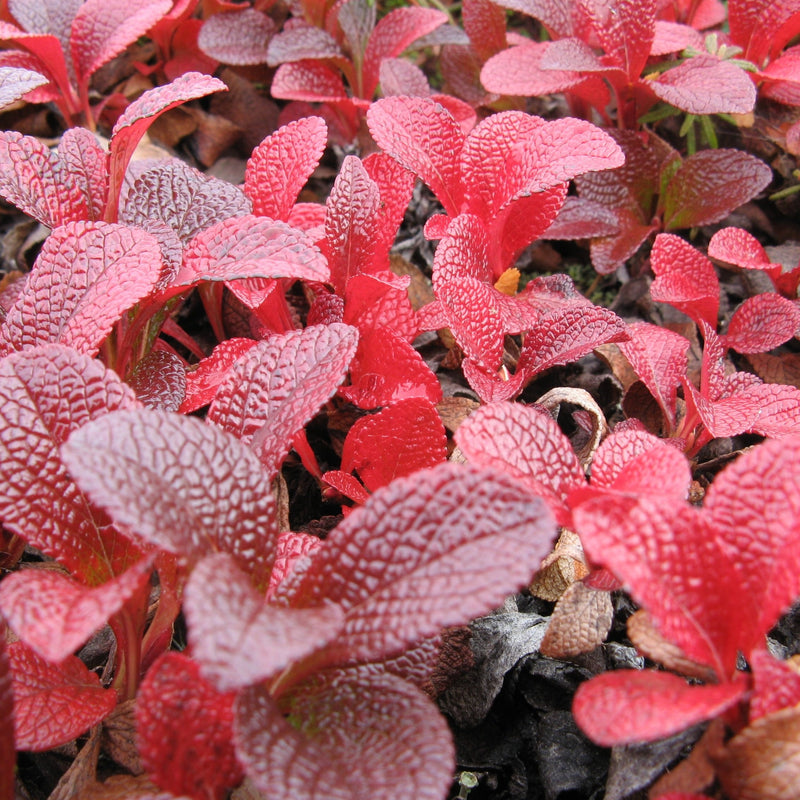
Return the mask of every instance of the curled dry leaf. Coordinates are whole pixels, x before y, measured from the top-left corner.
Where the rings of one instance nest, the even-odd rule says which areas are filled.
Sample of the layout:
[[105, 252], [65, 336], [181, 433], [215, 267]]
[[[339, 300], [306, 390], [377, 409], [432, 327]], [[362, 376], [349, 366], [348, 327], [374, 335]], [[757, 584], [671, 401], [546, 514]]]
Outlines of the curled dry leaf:
[[613, 619], [613, 607], [609, 593], [591, 588], [578, 581], [571, 584], [560, 597], [551, 616], [549, 625], [540, 647], [541, 654], [554, 658], [569, 658], [592, 650], [604, 641], [611, 627]]

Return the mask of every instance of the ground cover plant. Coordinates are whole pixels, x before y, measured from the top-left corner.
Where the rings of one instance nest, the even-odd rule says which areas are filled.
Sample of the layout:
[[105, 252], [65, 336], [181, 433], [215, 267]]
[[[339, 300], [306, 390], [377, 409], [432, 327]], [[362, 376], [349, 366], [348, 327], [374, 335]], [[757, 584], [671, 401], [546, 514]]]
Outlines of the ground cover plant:
[[392, 5], [368, 2], [49, 2], [8, 1], [0, 13], [0, 180], [3, 277], [0, 304], [0, 798], [53, 798], [426, 798], [789, 799], [800, 781], [800, 484], [799, 302], [800, 2], [614, 0]]

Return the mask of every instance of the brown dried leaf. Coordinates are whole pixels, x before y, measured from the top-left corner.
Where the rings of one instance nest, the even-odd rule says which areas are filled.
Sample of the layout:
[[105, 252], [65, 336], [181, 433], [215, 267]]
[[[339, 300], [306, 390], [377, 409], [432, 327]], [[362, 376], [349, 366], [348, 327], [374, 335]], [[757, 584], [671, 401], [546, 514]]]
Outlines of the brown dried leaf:
[[747, 354], [747, 358], [757, 375], [767, 383], [774, 383], [794, 386], [800, 389], [800, 354], [794, 353], [784, 353], [780, 355], [772, 355], [765, 353]]
[[715, 769], [710, 756], [722, 747], [725, 732], [725, 723], [720, 719], [715, 719], [708, 727], [701, 738], [694, 746], [687, 757], [664, 775], [650, 788], [648, 795], [649, 800], [655, 800], [669, 793], [700, 793], [711, 785], [715, 776]]
[[680, 647], [664, 638], [655, 627], [649, 615], [644, 609], [640, 609], [629, 618], [627, 624], [627, 633], [636, 648], [648, 658], [661, 664], [668, 669], [689, 677], [695, 677], [706, 681], [717, 682], [714, 673], [709, 666], [701, 664], [686, 657]]
[[102, 750], [116, 762], [135, 775], [141, 775], [142, 771], [136, 740], [136, 724], [134, 716], [136, 700], [130, 699], [118, 705], [110, 715], [103, 720], [102, 727]]
[[544, 559], [539, 571], [528, 588], [535, 596], [550, 602], [556, 602], [572, 584], [586, 576], [589, 572], [585, 559], [579, 537], [574, 532], [563, 529], [552, 553]]
[[800, 706], [793, 706], [765, 716], [757, 720], [728, 742], [725, 748], [714, 756], [714, 760], [719, 778], [725, 792], [733, 800], [797, 800], [797, 788], [800, 783]]
[[480, 403], [469, 398], [458, 396], [449, 396], [442, 399], [436, 406], [438, 412], [447, 430], [452, 434], [466, 418], [475, 410], [480, 407]]
[[97, 782], [88, 786], [75, 796], [74, 800], [182, 800], [169, 792], [161, 790], [157, 787], [144, 776], [114, 775], [103, 783]]
[[566, 589], [556, 605], [550, 620], [548, 629], [541, 644], [540, 651], [543, 655], [554, 658], [567, 658], [591, 651], [605, 640], [613, 620], [613, 608], [609, 593], [591, 588], [580, 582], [575, 582]]
[[60, 779], [54, 790], [49, 795], [48, 800], [69, 800], [86, 787], [94, 783], [100, 749], [100, 726], [94, 726], [86, 742], [70, 766]]

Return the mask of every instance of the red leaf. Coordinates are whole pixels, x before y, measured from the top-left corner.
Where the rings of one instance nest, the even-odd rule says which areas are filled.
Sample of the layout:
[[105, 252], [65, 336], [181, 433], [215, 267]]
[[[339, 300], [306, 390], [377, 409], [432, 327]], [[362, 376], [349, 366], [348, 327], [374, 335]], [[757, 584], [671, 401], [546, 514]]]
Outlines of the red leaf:
[[419, 332], [419, 319], [409, 300], [408, 285], [411, 279], [394, 276], [366, 275], [362, 274], [354, 277], [349, 281], [345, 295], [343, 319], [365, 332], [377, 327], [387, 328], [411, 344]]
[[702, 151], [688, 157], [667, 184], [661, 199], [664, 211], [664, 230], [672, 230], [699, 226], [718, 222], [739, 206], [747, 202], [768, 186], [772, 179], [772, 172], [768, 165], [748, 153], [732, 149], [715, 149]]
[[89, 585], [97, 585], [109, 579], [139, 558], [138, 549], [108, 526], [106, 518], [91, 507], [70, 478], [59, 454], [59, 447], [71, 432], [115, 409], [134, 407], [138, 404], [132, 390], [97, 361], [58, 345], [49, 345], [8, 356], [0, 361], [0, 463], [4, 489], [0, 510], [4, 524], [34, 546], [60, 562]]
[[655, 32], [656, 7], [648, 0], [616, 0], [613, 5], [593, 4], [588, 6], [595, 33], [608, 58], [604, 60], [624, 70], [630, 83], [638, 78], [648, 59]]
[[564, 501], [571, 490], [587, 485], [584, 472], [570, 443], [550, 414], [539, 407], [501, 402], [483, 406], [471, 414], [458, 428], [455, 435], [456, 442], [470, 463], [476, 466], [507, 474], [526, 484], [531, 491], [545, 499], [560, 524], [567, 525], [570, 516]]
[[749, 722], [785, 708], [793, 707], [800, 703], [800, 673], [788, 663], [777, 659], [766, 650], [758, 649], [750, 654], [749, 660], [754, 676], [754, 689], [749, 708]]
[[220, 385], [233, 364], [255, 346], [256, 341], [250, 339], [232, 338], [219, 343], [208, 357], [200, 361], [193, 370], [186, 372], [186, 394], [182, 403], [178, 410], [182, 413], [188, 414], [210, 403], [213, 399]]
[[180, 408], [185, 396], [186, 388], [186, 371], [185, 362], [175, 353], [164, 350], [154, 350], [138, 362], [128, 382], [142, 404], [149, 408], [167, 411], [176, 411]]
[[380, 205], [380, 196], [378, 186], [369, 176], [360, 159], [355, 156], [346, 156], [326, 202], [325, 235], [321, 248], [327, 259], [331, 275], [330, 280], [337, 294], [344, 296], [348, 280], [358, 274], [368, 272], [374, 258], [375, 246], [379, 238], [377, 216]]
[[435, 404], [441, 399], [441, 388], [438, 380], [419, 354], [407, 341], [388, 329], [374, 328], [361, 332], [357, 352], [350, 365], [351, 385], [339, 388], [339, 394], [361, 408], [375, 408], [413, 397], [425, 398]]
[[220, 386], [207, 415], [208, 420], [248, 443], [257, 435], [257, 451], [264, 467], [271, 476], [291, 448], [292, 440], [341, 384], [357, 348], [358, 334], [356, 329], [340, 323], [325, 326], [319, 325], [274, 336], [257, 344], [235, 363]]
[[228, 555], [221, 553], [204, 558], [193, 570], [185, 591], [184, 611], [187, 617], [192, 654], [200, 666], [203, 675], [222, 691], [243, 687], [264, 681], [334, 639], [343, 626], [343, 613], [336, 604], [326, 604], [304, 609], [294, 609], [266, 603], [263, 594], [256, 590], [249, 579]]
[[581, 685], [576, 693], [572, 708], [577, 724], [597, 744], [606, 747], [652, 741], [675, 734], [697, 723], [714, 718], [735, 704], [742, 696], [746, 688], [744, 682], [724, 683], [717, 685], [691, 686], [682, 678], [666, 672], [621, 670], [602, 674]]
[[141, 0], [133, 5], [125, 0], [88, 0], [77, 10], [71, 26], [71, 55], [79, 86], [88, 85], [88, 78], [101, 67], [146, 33], [153, 25], [172, 8], [172, 0]]
[[292, 27], [284, 30], [272, 39], [269, 46], [268, 63], [272, 67], [289, 62], [311, 62], [318, 60], [345, 61], [345, 57], [335, 38], [321, 26], [317, 26], [300, 21]]
[[116, 213], [116, 208], [125, 172], [139, 142], [147, 129], [158, 116], [167, 111], [190, 100], [198, 98], [217, 91], [227, 91], [227, 86], [221, 81], [213, 77], [194, 72], [187, 72], [168, 84], [156, 87], [145, 92], [129, 105], [117, 121], [112, 131], [110, 144], [109, 189], [109, 208], [106, 213]]
[[47, 84], [49, 79], [33, 70], [3, 65], [0, 69], [0, 108], [4, 108], [15, 102], [34, 89]]
[[183, 653], [169, 652], [159, 657], [147, 673], [139, 689], [136, 706], [137, 743], [143, 769], [157, 785], [177, 796], [190, 797], [196, 800], [223, 800], [231, 789], [241, 782], [243, 775], [235, 754], [233, 744], [234, 695], [220, 693], [201, 676], [199, 666]]
[[462, 12], [462, 23], [465, 31], [469, 37], [472, 46], [481, 61], [485, 62], [489, 57], [507, 47], [505, 13], [499, 6], [487, 0], [471, 0], [463, 5]]
[[5, 199], [51, 229], [67, 223], [88, 218], [87, 206], [78, 186], [70, 179], [61, 179], [58, 157], [47, 148], [38, 138], [22, 135], [14, 131], [1, 131], [0, 136], [0, 191]]
[[611, 311], [597, 306], [566, 308], [543, 316], [535, 329], [526, 333], [516, 371], [527, 379], [547, 368], [576, 361], [603, 343], [625, 341], [628, 337], [626, 324]]
[[143, 227], [146, 221], [161, 221], [175, 232], [184, 245], [202, 231], [214, 224], [230, 218], [251, 214], [251, 204], [240, 189], [225, 181], [205, 175], [175, 158], [158, 164], [140, 175], [127, 195], [124, 208], [120, 215], [121, 220], [131, 225]]
[[57, 228], [46, 241], [21, 295], [9, 311], [2, 332], [6, 349], [21, 349], [51, 342], [64, 344], [88, 355], [96, 354], [101, 344], [123, 313], [150, 292], [159, 278], [162, 262], [160, 249], [154, 237], [142, 230], [109, 223], [77, 222]]
[[255, 455], [230, 434], [194, 418], [142, 409], [110, 413], [76, 431], [62, 448], [62, 457], [81, 488], [99, 505], [105, 508], [118, 524], [144, 540], [194, 561], [212, 552], [230, 552], [253, 577], [256, 584], [266, 584], [278, 534], [273, 496], [264, 487], [269, 483]]
[[800, 326], [800, 308], [794, 302], [775, 293], [763, 293], [746, 299], [736, 310], [730, 320], [726, 335], [722, 338], [725, 346], [745, 354], [768, 352], [795, 336]]
[[[309, 60], [304, 60], [291, 63], [283, 63], [275, 73], [270, 88], [272, 98], [313, 102], [349, 101], [349, 98], [340, 73], [325, 63]], [[271, 41], [272, 46], [276, 41], [277, 37]]]
[[322, 540], [310, 534], [289, 531], [282, 533], [278, 541], [273, 569], [270, 578], [270, 584], [267, 590], [266, 599], [270, 600], [283, 580], [291, 574], [300, 560], [314, 553], [322, 544]]
[[660, 74], [656, 80], [647, 81], [647, 85], [660, 99], [685, 112], [698, 115], [724, 113], [747, 113], [753, 110], [756, 98], [755, 85], [746, 71], [729, 61], [721, 60], [714, 56], [701, 54], [693, 57]]
[[[797, 545], [800, 528], [800, 473], [797, 469], [800, 457], [800, 438], [795, 437], [778, 440], [769, 440], [743, 455], [718, 475], [705, 498], [704, 510], [713, 523], [716, 538], [731, 558], [742, 586], [737, 603], [745, 599], [751, 616], [739, 635], [739, 647], [745, 653], [762, 643], [762, 638], [800, 593], [800, 549]], [[753, 632], [746, 636], [749, 627]]]
[[629, 341], [618, 342], [618, 346], [636, 373], [659, 404], [672, 430], [676, 423], [677, 399], [677, 389], [687, 370], [689, 342], [682, 336], [659, 326], [636, 322], [628, 326]]
[[751, 401], [757, 410], [748, 430], [768, 437], [779, 438], [800, 433], [800, 391], [796, 387], [774, 384], [759, 384], [748, 387], [743, 393], [747, 399]]
[[243, 9], [213, 14], [204, 21], [198, 37], [197, 43], [200, 50], [220, 62], [237, 66], [265, 64], [268, 59], [268, 44], [277, 31], [276, 23], [265, 13], [249, 7]]
[[70, 742], [106, 717], [116, 706], [116, 693], [101, 686], [98, 675], [88, 670], [78, 658], [70, 655], [62, 664], [54, 665], [43, 660], [21, 642], [15, 642], [7, 648], [13, 682], [15, 738], [17, 750], [42, 751]]
[[772, 268], [781, 266], [771, 263], [769, 256], [755, 236], [743, 229], [735, 227], [727, 227], [716, 232], [709, 241], [708, 250], [709, 257], [746, 269], [758, 269], [768, 271]]
[[152, 559], [146, 558], [118, 577], [95, 588], [89, 588], [58, 572], [42, 569], [31, 569], [9, 574], [0, 586], [0, 609], [17, 635], [40, 656], [50, 662], [61, 662], [81, 646], [97, 631], [132, 597], [143, 588], [151, 573]]
[[409, 645], [450, 625], [462, 624], [494, 607], [505, 595], [527, 582], [552, 544], [555, 524], [543, 501], [520, 492], [518, 482], [488, 471], [445, 464], [396, 480], [374, 493], [364, 506], [356, 509], [329, 535], [294, 588], [289, 604], [296, 607], [314, 606], [326, 599], [340, 604], [346, 613], [344, 631], [324, 650], [327, 664], [375, 660], [396, 654]]
[[1, 616], [0, 618], [0, 799], [7, 800], [14, 798], [15, 772], [16, 757], [14, 737], [14, 707], [13, 684], [6, 642], [7, 628]]
[[306, 234], [282, 222], [263, 217], [246, 215], [227, 219], [213, 225], [200, 233], [189, 242], [184, 253], [184, 262], [174, 281], [174, 286], [192, 286], [201, 281], [230, 281], [250, 277], [269, 278], [285, 277], [323, 282], [328, 281], [329, 273], [324, 257]]
[[[288, 221], [290, 212], [301, 190], [318, 164], [326, 145], [327, 127], [321, 118], [312, 116], [293, 121], [282, 127], [266, 138], [254, 149], [247, 163], [245, 175], [244, 190], [253, 203], [253, 213], [258, 216], [264, 216], [279, 220]], [[213, 19], [224, 15], [214, 15]]]
[[297, 800], [350, 800], [357, 797], [387, 797], [399, 794], [419, 800], [441, 800], [451, 781], [455, 758], [449, 728], [431, 700], [408, 682], [389, 674], [372, 674], [366, 669], [335, 671], [299, 687], [289, 700], [291, 719], [287, 719], [278, 704], [263, 689], [255, 687], [242, 693], [237, 703], [235, 729], [237, 753], [258, 790]]
[[[106, 206], [108, 187], [108, 155], [98, 142], [94, 134], [83, 128], [73, 128], [64, 132], [58, 146], [58, 158], [57, 173], [60, 178], [59, 182], [66, 186], [74, 185], [82, 195], [89, 219], [94, 220], [101, 220]], [[81, 207], [78, 203], [75, 212]]]
[[460, 155], [465, 139], [459, 124], [445, 108], [430, 98], [392, 97], [382, 99], [373, 103], [367, 113], [367, 121], [371, 134], [380, 147], [421, 178], [441, 201], [448, 213], [454, 216], [460, 212], [462, 199]]
[[681, 238], [672, 234], [660, 234], [656, 237], [651, 253], [651, 263], [656, 279], [651, 286], [651, 296], [655, 301], [668, 303], [686, 314], [699, 325], [702, 320], [716, 330], [719, 305], [720, 288], [716, 272], [708, 259]]
[[417, 40], [448, 22], [448, 16], [443, 12], [435, 9], [413, 6], [396, 8], [381, 18], [370, 36], [365, 50], [362, 70], [363, 84], [360, 96], [371, 99], [378, 84], [380, 63], [387, 58], [397, 57]]
[[342, 469], [346, 472], [356, 471], [368, 489], [373, 492], [396, 478], [447, 461], [447, 438], [444, 426], [433, 404], [425, 398], [409, 398], [385, 408], [376, 414], [361, 418], [352, 426], [345, 440], [342, 453]]

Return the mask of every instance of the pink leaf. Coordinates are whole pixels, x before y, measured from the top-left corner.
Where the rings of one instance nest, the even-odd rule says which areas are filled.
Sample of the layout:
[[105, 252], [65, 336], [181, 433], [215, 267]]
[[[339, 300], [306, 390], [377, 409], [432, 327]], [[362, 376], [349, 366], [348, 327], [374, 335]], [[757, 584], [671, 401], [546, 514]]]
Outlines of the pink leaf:
[[60, 345], [47, 345], [0, 359], [0, 461], [4, 490], [0, 511], [5, 525], [48, 555], [58, 560], [74, 574], [90, 585], [96, 585], [108, 580], [140, 557], [137, 549], [107, 525], [106, 517], [91, 507], [70, 478], [59, 454], [59, 447], [71, 432], [115, 409], [135, 407], [137, 402], [132, 390], [97, 361]]
[[77, 222], [57, 228], [45, 242], [23, 292], [8, 313], [2, 333], [6, 349], [21, 349], [51, 342], [64, 344], [88, 355], [94, 355], [123, 313], [153, 290], [161, 271], [161, 253], [156, 239], [142, 230], [109, 223]]
[[235, 730], [237, 753], [258, 790], [300, 800], [350, 800], [356, 797], [387, 797], [397, 793], [420, 800], [441, 800], [450, 784], [455, 758], [450, 734], [445, 721], [427, 695], [405, 681], [389, 674], [371, 674], [364, 669], [332, 672], [298, 688], [297, 694], [291, 698], [292, 721], [288, 720], [280, 706], [259, 686], [242, 692], [237, 703]]
[[223, 220], [204, 230], [188, 243], [184, 255], [184, 262], [173, 282], [175, 286], [192, 286], [201, 281], [231, 281], [250, 277], [269, 278], [285, 277], [323, 282], [329, 279], [329, 271], [323, 255], [306, 234], [282, 222], [263, 217], [244, 215]]
[[244, 191], [252, 200], [254, 214], [288, 222], [290, 212], [301, 190], [318, 164], [326, 145], [327, 127], [321, 118], [312, 116], [293, 121], [282, 127], [266, 138], [254, 149], [248, 161], [245, 174]]
[[648, 59], [655, 34], [656, 7], [648, 0], [617, 0], [611, 5], [598, 3], [590, 5], [593, 27], [601, 46], [605, 51], [608, 61], [624, 70], [630, 83], [638, 78]]
[[174, 231], [184, 245], [198, 234], [214, 224], [230, 218], [248, 215], [251, 211], [251, 204], [242, 191], [228, 182], [206, 175], [176, 159], [157, 164], [138, 177], [128, 194], [120, 218], [130, 225], [144, 227], [145, 223], [153, 220], [162, 222]]
[[136, 706], [137, 743], [143, 769], [158, 786], [171, 792], [174, 796], [189, 797], [195, 800], [224, 800], [230, 789], [242, 782], [242, 770], [236, 758], [233, 745], [234, 695], [220, 693], [201, 676], [199, 666], [184, 653], [168, 652], [159, 657], [147, 673], [139, 689]]
[[507, 474], [526, 484], [531, 491], [544, 498], [561, 525], [567, 525], [569, 516], [564, 500], [572, 489], [586, 485], [586, 478], [571, 444], [552, 417], [539, 407], [502, 402], [483, 406], [471, 414], [459, 427], [455, 435], [456, 442], [470, 463], [476, 466]]
[[[322, 474], [321, 480], [333, 490], [344, 497], [358, 504], [362, 504], [366, 502], [370, 495], [359, 480], [351, 474], [340, 470], [329, 470]], [[326, 496], [331, 494], [326, 491]]]
[[796, 387], [777, 384], [756, 384], [743, 391], [744, 396], [756, 407], [756, 412], [749, 424], [748, 431], [774, 438], [780, 438], [800, 433], [800, 391]]
[[281, 534], [278, 541], [273, 569], [270, 578], [270, 584], [267, 590], [266, 599], [270, 600], [277, 590], [278, 586], [292, 573], [296, 565], [319, 549], [323, 541], [312, 535], [300, 532], [287, 531]]
[[710, 55], [697, 55], [659, 75], [656, 80], [648, 81], [647, 85], [660, 99], [681, 110], [693, 114], [744, 113], [752, 111], [756, 98], [756, 87], [747, 72], [731, 62], [722, 60]]
[[234, 437], [195, 418], [143, 409], [110, 413], [76, 431], [62, 448], [62, 457], [81, 488], [118, 523], [133, 534], [164, 549], [195, 561], [212, 552], [230, 552], [252, 576], [256, 584], [266, 583], [278, 534], [273, 496], [264, 488], [268, 481], [255, 455]]
[[55, 228], [66, 223], [86, 219], [88, 214], [85, 198], [81, 194], [80, 189], [71, 179], [60, 180], [59, 158], [36, 138], [22, 135], [14, 131], [2, 131], [0, 135], [0, 192], [4, 198], [49, 228]]
[[[365, 505], [355, 510], [331, 533], [314, 557], [295, 589], [289, 604], [296, 607], [314, 606], [326, 599], [340, 604], [345, 612], [345, 628], [324, 650], [327, 662], [332, 664], [371, 660], [396, 654], [409, 645], [450, 625], [461, 624], [493, 607], [508, 593], [527, 582], [550, 547], [556, 526], [544, 503], [521, 492], [517, 482], [492, 472], [445, 464], [398, 479], [375, 492]], [[466, 595], [460, 588], [466, 584], [471, 588]]]
[[199, 664], [203, 675], [222, 691], [248, 686], [266, 680], [336, 637], [343, 626], [343, 613], [336, 604], [327, 604], [305, 609], [294, 609], [265, 603], [263, 594], [255, 589], [250, 580], [227, 554], [220, 553], [203, 559], [193, 570], [186, 588], [184, 610], [187, 617], [192, 655]]
[[336, 292], [343, 296], [349, 279], [370, 269], [374, 255], [374, 248], [378, 238], [378, 213], [380, 198], [378, 186], [369, 176], [361, 162], [356, 156], [346, 156], [326, 202], [325, 235], [321, 248], [327, 259], [331, 274], [331, 282]]
[[199, 98], [217, 91], [227, 91], [227, 87], [221, 80], [196, 72], [187, 72], [168, 84], [148, 90], [130, 104], [118, 119], [112, 131], [110, 146], [110, 167], [109, 206], [115, 211], [125, 172], [135, 149], [147, 129], [158, 116], [167, 111], [190, 100]]
[[682, 336], [659, 326], [637, 321], [628, 327], [629, 341], [618, 342], [618, 346], [636, 373], [656, 400], [664, 413], [671, 429], [675, 427], [677, 408], [677, 390], [682, 378], [686, 373], [690, 343]]
[[651, 254], [651, 264], [657, 280], [651, 285], [651, 296], [655, 301], [667, 303], [685, 313], [699, 325], [703, 321], [716, 330], [720, 289], [716, 272], [710, 261], [697, 250], [678, 236], [671, 234], [659, 234], [654, 243]]
[[186, 395], [179, 409], [181, 413], [190, 413], [210, 403], [227, 373], [236, 361], [251, 349], [256, 343], [253, 339], [233, 338], [222, 342], [215, 347], [210, 356], [200, 361], [193, 370], [186, 372]]
[[0, 609], [17, 635], [40, 656], [50, 662], [61, 662], [81, 646], [106, 623], [109, 618], [123, 607], [124, 603], [143, 588], [151, 573], [152, 558], [146, 558], [118, 577], [95, 588], [89, 588], [58, 572], [42, 569], [31, 569], [13, 573], [7, 576], [0, 586]]
[[499, 6], [487, 0], [470, 0], [462, 6], [462, 24], [473, 48], [482, 62], [486, 61], [489, 57], [502, 50], [507, 46], [505, 13]]
[[361, 408], [374, 408], [412, 397], [423, 397], [435, 404], [441, 399], [441, 388], [438, 380], [419, 354], [407, 341], [391, 331], [383, 328], [375, 328], [361, 332], [358, 348], [350, 366], [351, 385], [339, 388], [339, 394]]
[[219, 62], [238, 66], [264, 64], [268, 61], [268, 44], [277, 31], [276, 23], [266, 14], [253, 8], [246, 7], [241, 10], [237, 10], [214, 14], [204, 20], [197, 42], [199, 49]]
[[448, 16], [443, 12], [436, 9], [411, 6], [396, 8], [384, 16], [378, 23], [369, 38], [365, 52], [362, 70], [363, 80], [362, 97], [371, 99], [377, 86], [380, 64], [384, 59], [396, 57], [412, 45], [414, 41], [438, 28], [448, 21]]
[[679, 732], [697, 723], [714, 718], [735, 704], [743, 695], [746, 686], [741, 682], [702, 686], [691, 686], [682, 678], [665, 672], [620, 670], [603, 674], [579, 686], [573, 705], [573, 713], [579, 726], [596, 743], [605, 747], [646, 742], [664, 738]]
[[319, 325], [274, 336], [257, 344], [236, 362], [221, 385], [208, 412], [207, 420], [249, 443], [257, 434], [259, 454], [263, 465], [269, 474], [276, 470], [290, 448], [293, 439], [320, 408], [335, 392], [344, 379], [359, 342], [356, 328], [338, 322], [325, 326]]
[[58, 146], [58, 166], [57, 173], [61, 176], [60, 180], [65, 186], [74, 185], [83, 196], [90, 220], [101, 220], [106, 206], [108, 187], [108, 155], [98, 142], [94, 134], [83, 128], [73, 128], [64, 132]]
[[347, 472], [358, 471], [360, 478], [371, 492], [389, 483], [396, 478], [447, 461], [447, 438], [444, 426], [434, 406], [425, 398], [411, 398], [386, 407], [376, 414], [358, 419], [351, 428], [345, 440], [342, 453], [342, 469]]
[[322, 60], [344, 60], [345, 56], [335, 38], [323, 28], [310, 24], [300, 22], [292, 27], [284, 30], [272, 39], [269, 46], [268, 64], [273, 67], [291, 62]]
[[32, 70], [4, 65], [0, 70], [0, 109], [12, 104], [34, 89], [47, 84], [48, 78]]
[[664, 210], [664, 229], [668, 231], [683, 228], [695, 227], [718, 222], [739, 206], [747, 202], [768, 186], [772, 179], [772, 171], [764, 162], [743, 151], [730, 149], [703, 150], [688, 157], [668, 183], [661, 199]]
[[47, 663], [21, 642], [15, 642], [7, 648], [13, 682], [15, 738], [17, 750], [42, 751], [70, 742], [106, 717], [116, 706], [116, 693], [101, 686], [98, 675], [88, 670], [78, 658], [70, 656], [58, 665]]
[[748, 659], [754, 673], [754, 690], [749, 709], [749, 721], [752, 722], [761, 717], [785, 708], [796, 706], [800, 701], [800, 674], [785, 661], [779, 660], [762, 648], [751, 653]]
[[428, 98], [392, 97], [374, 102], [367, 113], [367, 121], [371, 134], [380, 147], [421, 178], [437, 196], [449, 214], [454, 215], [459, 213], [462, 199], [461, 180], [459, 156], [464, 142], [464, 135], [457, 121], [441, 105]]
[[733, 227], [727, 227], [716, 232], [712, 237], [708, 246], [708, 253], [709, 257], [746, 269], [758, 269], [768, 271], [774, 266], [760, 242], [750, 233], [744, 229]]
[[88, 78], [102, 66], [147, 32], [155, 23], [171, 9], [172, 3], [168, 0], [141, 0], [133, 6], [125, 0], [87, 0], [76, 12], [71, 28], [71, 54], [79, 85], [88, 83]]
[[800, 326], [800, 308], [794, 302], [775, 293], [762, 293], [746, 299], [736, 310], [730, 320], [726, 334], [723, 340], [725, 345], [741, 353], [762, 353], [773, 349], [784, 343], [796, 335]]

